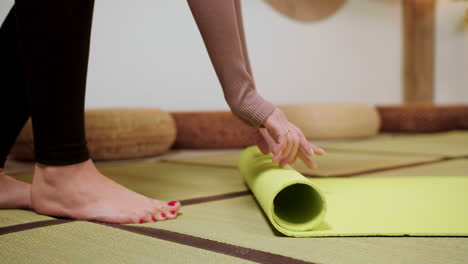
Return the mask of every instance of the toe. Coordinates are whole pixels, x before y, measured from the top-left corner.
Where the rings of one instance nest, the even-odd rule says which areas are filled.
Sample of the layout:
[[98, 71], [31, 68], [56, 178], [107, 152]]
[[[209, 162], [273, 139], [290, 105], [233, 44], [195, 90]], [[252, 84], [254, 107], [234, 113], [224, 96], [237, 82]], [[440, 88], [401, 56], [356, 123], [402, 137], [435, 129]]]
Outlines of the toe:
[[181, 207], [177, 206], [170, 206], [166, 204], [164, 204], [162, 209], [161, 210], [166, 216], [167, 219], [172, 219], [176, 218], [178, 210]]
[[154, 222], [158, 221], [154, 215], [152, 215], [151, 218], [152, 218], [152, 222]]
[[145, 216], [140, 219], [140, 223], [142, 223], [141, 220], [144, 220], [143, 224], [145, 222], [152, 222], [154, 221], [153, 218], [152, 212], [147, 212], [143, 215]]
[[[153, 200], [153, 207], [152, 214], [152, 218], [156, 219], [156, 221], [161, 221], [166, 219], [166, 215], [163, 210], [164, 210], [164, 206], [161, 201]], [[164, 216], [162, 215], [163, 213], [164, 215]]]
[[168, 219], [173, 219], [177, 217], [177, 211], [175, 210], [171, 210], [167, 213], [166, 214]]
[[179, 201], [175, 201], [165, 202], [157, 200], [153, 200], [154, 202], [154, 211], [153, 216], [159, 221], [160, 221], [168, 219], [173, 219], [177, 217], [177, 213], [181, 206], [181, 204]]
[[172, 219], [176, 217], [177, 216], [177, 212], [179, 211], [181, 207], [181, 203], [178, 201], [169, 201], [171, 202], [164, 203], [164, 208], [162, 211], [166, 213], [168, 216], [168, 218]]
[[163, 221], [167, 219], [167, 215], [163, 212], [160, 212], [154, 215], [154, 216], [157, 220], [158, 221]]
[[170, 210], [173, 210], [178, 211], [180, 209], [181, 205], [182, 204], [178, 201], [174, 200], [174, 201], [167, 202], [166, 205], [167, 206], [171, 208]]

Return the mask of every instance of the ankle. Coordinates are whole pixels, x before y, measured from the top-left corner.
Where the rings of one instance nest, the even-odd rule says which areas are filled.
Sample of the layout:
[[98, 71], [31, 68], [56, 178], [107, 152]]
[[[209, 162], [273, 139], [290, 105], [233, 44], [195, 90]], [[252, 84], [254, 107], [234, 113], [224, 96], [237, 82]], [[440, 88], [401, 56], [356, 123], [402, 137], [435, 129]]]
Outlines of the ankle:
[[49, 165], [37, 162], [36, 161], [35, 168], [45, 172], [54, 172], [66, 170], [78, 170], [87, 167], [91, 161], [89, 158], [88, 160], [87, 160], [83, 162], [66, 165]]
[[[35, 174], [45, 179], [50, 180], [56, 179], [58, 180], [64, 178], [68, 178], [74, 175], [78, 175], [84, 170], [88, 169], [92, 166], [93, 162], [89, 159], [86, 161], [74, 164], [67, 165], [53, 166], [40, 163], [35, 163]], [[63, 177], [65, 175], [68, 177]]]

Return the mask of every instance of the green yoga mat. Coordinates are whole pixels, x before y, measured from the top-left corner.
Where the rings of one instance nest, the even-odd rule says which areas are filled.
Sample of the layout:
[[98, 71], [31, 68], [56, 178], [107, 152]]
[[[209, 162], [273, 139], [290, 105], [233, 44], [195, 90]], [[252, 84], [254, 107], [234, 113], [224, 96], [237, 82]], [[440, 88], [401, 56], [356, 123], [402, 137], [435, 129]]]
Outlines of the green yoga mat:
[[264, 156], [256, 146], [250, 146], [241, 153], [238, 162], [239, 170], [271, 224], [280, 232], [289, 236], [299, 237], [322, 236], [362, 236], [377, 235], [400, 236], [404, 235], [427, 236], [468, 236], [468, 211], [466, 207], [468, 200], [468, 177], [455, 177], [361, 178], [325, 178], [309, 180], [289, 166], [281, 168], [271, 161], [271, 154]]
[[[379, 236], [367, 237], [310, 237], [298, 238], [285, 236], [274, 229], [266, 218], [253, 197], [245, 196], [225, 200], [187, 206], [183, 207], [184, 215], [175, 221], [167, 221], [142, 224], [146, 227], [169, 230], [220, 242], [273, 253], [318, 264], [361, 264], [365, 263], [394, 264], [400, 263], [413, 264], [418, 263], [423, 264], [465, 264], [468, 257], [468, 238], [464, 237], [383, 237]], [[328, 213], [332, 213], [334, 206], [330, 204]]]

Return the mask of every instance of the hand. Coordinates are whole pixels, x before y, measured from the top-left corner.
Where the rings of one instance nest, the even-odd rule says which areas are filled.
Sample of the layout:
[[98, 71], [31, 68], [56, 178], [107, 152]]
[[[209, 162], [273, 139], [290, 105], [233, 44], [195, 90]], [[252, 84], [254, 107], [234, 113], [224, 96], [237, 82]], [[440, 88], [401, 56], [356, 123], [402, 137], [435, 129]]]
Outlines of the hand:
[[[293, 164], [298, 156], [309, 168], [315, 168], [318, 166], [307, 156], [316, 154], [321, 155], [325, 154], [324, 150], [316, 146], [308, 141], [300, 129], [290, 122], [287, 119], [283, 112], [277, 107], [264, 123], [265, 128], [259, 128], [257, 132], [256, 144], [265, 155], [271, 152], [275, 155], [271, 158], [273, 162], [279, 162], [279, 166], [282, 167], [287, 164]], [[287, 128], [290, 132], [285, 132]]]

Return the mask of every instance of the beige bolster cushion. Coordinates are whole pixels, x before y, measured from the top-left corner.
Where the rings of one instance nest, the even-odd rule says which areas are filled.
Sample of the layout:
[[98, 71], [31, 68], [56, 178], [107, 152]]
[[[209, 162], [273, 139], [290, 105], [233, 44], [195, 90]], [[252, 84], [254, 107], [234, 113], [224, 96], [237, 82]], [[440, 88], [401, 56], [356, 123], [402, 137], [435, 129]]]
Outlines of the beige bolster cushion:
[[[175, 141], [176, 135], [176, 128], [174, 120], [170, 114], [160, 109], [145, 109], [105, 109], [87, 110], [85, 114], [86, 136], [90, 155], [93, 160], [113, 160], [139, 158], [157, 155], [166, 151], [172, 146]], [[11, 153], [13, 158], [21, 160], [34, 160], [33, 147], [33, 137], [31, 120], [29, 120], [18, 137]]]
[[176, 121], [177, 129], [177, 136], [174, 148], [210, 149], [241, 148], [251, 145], [255, 143], [256, 128], [251, 127], [245, 124], [229, 111], [200, 111], [196, 112], [170, 112]]
[[379, 132], [380, 124], [380, 117], [375, 107], [367, 104], [291, 104], [287, 105], [277, 105], [284, 113], [290, 122], [291, 122], [301, 129], [305, 136], [309, 139], [336, 139], [359, 138], [374, 136]]

